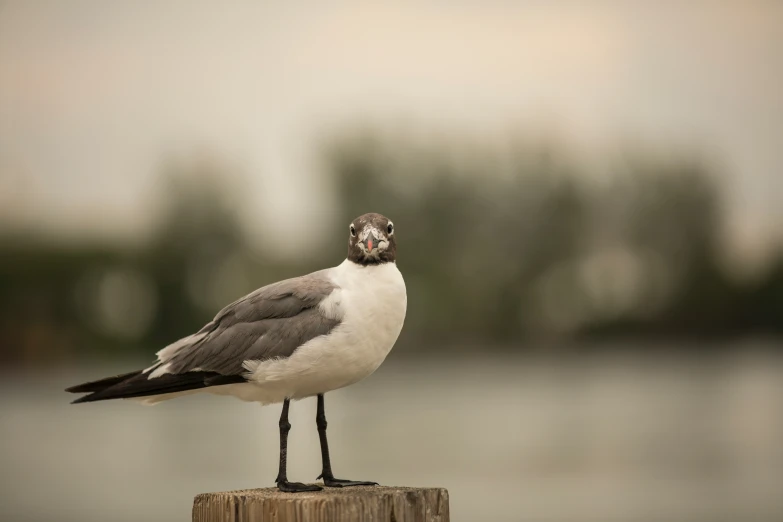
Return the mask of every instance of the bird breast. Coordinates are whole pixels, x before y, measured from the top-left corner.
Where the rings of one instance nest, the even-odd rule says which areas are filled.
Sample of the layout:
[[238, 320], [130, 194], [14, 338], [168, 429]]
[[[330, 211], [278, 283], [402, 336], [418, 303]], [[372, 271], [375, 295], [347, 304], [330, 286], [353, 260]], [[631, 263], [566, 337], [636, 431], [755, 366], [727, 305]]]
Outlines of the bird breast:
[[364, 354], [368, 364], [377, 368], [389, 352], [396, 341], [404, 323], [407, 305], [407, 298], [404, 280], [395, 263], [386, 263], [377, 265], [361, 266], [347, 260], [333, 270], [332, 279], [338, 287], [322, 304], [322, 308], [326, 313], [339, 314], [341, 322], [337, 328], [354, 349]]
[[329, 277], [336, 286], [335, 290], [319, 304], [321, 312], [328, 317], [339, 320], [339, 324], [327, 334], [314, 338], [295, 350], [290, 357], [265, 361], [250, 365], [250, 380], [262, 387], [258, 396], [251, 399], [264, 403], [279, 402], [285, 398], [299, 399], [334, 390], [358, 382], [373, 373], [381, 364], [395, 343], [403, 325], [407, 304], [405, 286], [402, 276], [394, 263], [363, 267], [347, 260], [340, 265], [324, 271], [323, 276]]

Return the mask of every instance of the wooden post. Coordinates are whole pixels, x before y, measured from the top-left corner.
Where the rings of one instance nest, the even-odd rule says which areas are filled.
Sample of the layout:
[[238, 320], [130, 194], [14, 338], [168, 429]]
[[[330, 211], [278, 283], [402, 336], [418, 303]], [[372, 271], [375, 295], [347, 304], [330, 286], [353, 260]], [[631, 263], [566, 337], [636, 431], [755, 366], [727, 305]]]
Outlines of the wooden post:
[[272, 488], [201, 494], [195, 497], [193, 509], [193, 522], [361, 522], [365, 521], [382, 522], [449, 522], [449, 503], [447, 490], [442, 488], [423, 488], [367, 486], [344, 488], [327, 488], [323, 491], [302, 493], [284, 493]]

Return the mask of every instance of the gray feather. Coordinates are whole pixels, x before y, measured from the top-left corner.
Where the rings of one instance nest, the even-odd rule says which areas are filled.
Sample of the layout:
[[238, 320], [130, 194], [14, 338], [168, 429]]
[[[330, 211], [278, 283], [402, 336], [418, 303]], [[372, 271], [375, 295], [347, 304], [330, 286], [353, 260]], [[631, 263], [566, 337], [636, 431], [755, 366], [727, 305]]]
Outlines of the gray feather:
[[229, 305], [219, 312], [214, 319], [197, 333], [177, 342], [177, 348], [161, 360], [161, 364], [169, 364], [167, 371], [171, 373], [183, 373], [197, 369], [208, 372], [217, 372], [224, 375], [236, 375], [244, 372], [243, 363], [248, 360], [265, 360], [281, 357], [289, 357], [299, 346], [316, 337], [328, 334], [340, 321], [323, 315], [318, 306], [336, 287], [321, 271], [305, 276], [286, 280], [263, 287]]

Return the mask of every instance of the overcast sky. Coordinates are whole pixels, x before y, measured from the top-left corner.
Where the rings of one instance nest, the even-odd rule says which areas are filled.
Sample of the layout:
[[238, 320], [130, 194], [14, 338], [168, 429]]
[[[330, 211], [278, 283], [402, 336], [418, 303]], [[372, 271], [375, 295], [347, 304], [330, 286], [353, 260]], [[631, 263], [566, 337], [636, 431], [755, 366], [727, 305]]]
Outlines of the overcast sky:
[[694, 149], [709, 154], [729, 188], [731, 237], [738, 249], [757, 251], [783, 237], [783, 207], [779, 206], [783, 165], [783, 2], [761, 1], [665, 3], [621, 7], [622, 2], [466, 2], [313, 3], [307, 7], [257, 2], [4, 2], [0, 2], [0, 219], [6, 227], [35, 227], [60, 234], [126, 238], [136, 236], [150, 226], [150, 196], [157, 189], [161, 159], [167, 154], [209, 150], [237, 167], [246, 201], [244, 211], [251, 228], [305, 211], [293, 226], [303, 227], [308, 217], [328, 217], [331, 199], [312, 160], [320, 136], [352, 124], [409, 125], [419, 130], [463, 132], [484, 138], [520, 131], [555, 132], [587, 156], [602, 157], [629, 139], [661, 148]]

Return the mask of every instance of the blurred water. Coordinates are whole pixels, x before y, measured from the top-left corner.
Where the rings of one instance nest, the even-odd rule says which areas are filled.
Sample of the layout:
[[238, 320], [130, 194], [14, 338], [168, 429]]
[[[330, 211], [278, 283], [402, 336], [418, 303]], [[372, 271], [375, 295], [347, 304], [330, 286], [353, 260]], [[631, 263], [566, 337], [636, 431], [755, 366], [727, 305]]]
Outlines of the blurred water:
[[[389, 485], [443, 486], [450, 490], [453, 520], [648, 521], [783, 520], [783, 357], [746, 348], [705, 360], [674, 355], [627, 355], [620, 352], [560, 360], [556, 357], [461, 358], [455, 361], [399, 359], [393, 356], [371, 379], [327, 396], [330, 442], [336, 475], [356, 479], [370, 479]], [[35, 372], [5, 372], [0, 387], [0, 496], [2, 521], [188, 521], [193, 496], [200, 492], [271, 486], [276, 474], [279, 406], [261, 407], [222, 397], [196, 396], [147, 408], [128, 401], [69, 406], [64, 386], [129, 369], [130, 363]], [[310, 482], [321, 472], [312, 398], [292, 405], [289, 478]]]

